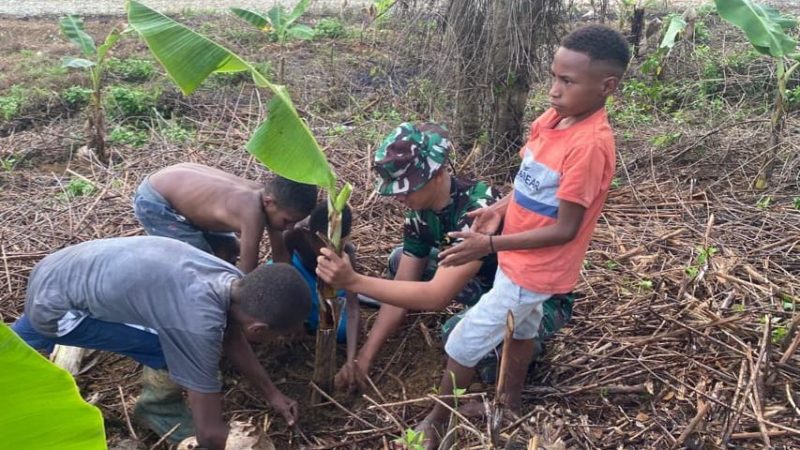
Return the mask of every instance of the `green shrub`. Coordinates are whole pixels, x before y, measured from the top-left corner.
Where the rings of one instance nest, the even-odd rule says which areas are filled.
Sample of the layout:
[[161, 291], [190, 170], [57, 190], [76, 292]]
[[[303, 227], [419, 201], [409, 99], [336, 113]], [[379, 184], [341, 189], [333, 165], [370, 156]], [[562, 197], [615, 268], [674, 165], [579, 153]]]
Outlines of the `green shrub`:
[[343, 24], [338, 20], [334, 18], [323, 18], [315, 25], [315, 37], [326, 38], [340, 38], [346, 36], [346, 30]]
[[8, 95], [0, 96], [0, 117], [5, 120], [10, 120], [16, 117], [21, 111], [27, 97], [28, 97], [29, 93], [26, 89], [18, 85], [13, 85], [8, 91]]
[[57, 194], [57, 197], [63, 200], [68, 200], [77, 197], [90, 195], [96, 191], [95, 185], [91, 182], [82, 178], [73, 178], [66, 187], [65, 192]]
[[155, 68], [153, 63], [148, 60], [129, 58], [123, 60], [116, 58], [111, 58], [106, 61], [108, 71], [121, 78], [126, 81], [135, 82], [139, 82], [146, 81], [152, 78], [155, 73]]
[[89, 103], [92, 93], [92, 89], [86, 88], [79, 86], [71, 86], [63, 91], [61, 96], [65, 103], [66, 103], [73, 108], [79, 108]]
[[108, 96], [109, 105], [113, 114], [118, 117], [139, 117], [152, 115], [160, 96], [160, 91], [131, 88], [123, 86], [115, 86], [110, 89]]
[[194, 130], [185, 127], [181, 124], [176, 122], [170, 121], [161, 130], [161, 134], [167, 141], [175, 143], [184, 143], [190, 141], [194, 136]]
[[113, 144], [124, 145], [129, 145], [133, 147], [140, 147], [147, 143], [149, 135], [147, 131], [141, 130], [132, 127], [118, 126], [111, 131], [109, 138], [109, 142]]

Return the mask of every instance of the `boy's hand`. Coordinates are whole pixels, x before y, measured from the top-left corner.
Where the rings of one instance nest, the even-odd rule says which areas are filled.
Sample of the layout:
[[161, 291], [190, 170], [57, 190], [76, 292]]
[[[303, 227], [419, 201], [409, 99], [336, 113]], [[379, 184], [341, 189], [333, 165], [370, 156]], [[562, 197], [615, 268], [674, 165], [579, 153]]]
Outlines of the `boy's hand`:
[[346, 253], [341, 257], [334, 252], [327, 248], [322, 248], [320, 251], [321, 255], [317, 259], [317, 263], [316, 274], [326, 283], [337, 288], [348, 289], [355, 282], [357, 275], [351, 265], [349, 257]]
[[454, 239], [461, 239], [461, 241], [449, 248], [439, 253], [439, 265], [446, 266], [458, 266], [482, 258], [491, 252], [491, 248], [489, 236], [484, 234], [472, 232], [451, 232], [447, 234]]
[[490, 235], [495, 234], [499, 229], [502, 222], [502, 217], [494, 208], [488, 207], [484, 207], [467, 213], [467, 217], [474, 219], [469, 231]]
[[276, 389], [274, 393], [269, 396], [268, 401], [273, 408], [283, 416], [289, 426], [294, 426], [298, 417], [298, 403], [294, 400], [286, 396], [278, 390]]
[[335, 388], [340, 391], [343, 391], [350, 395], [366, 390], [366, 377], [365, 373], [361, 368], [356, 361], [349, 361], [339, 370], [335, 377]]

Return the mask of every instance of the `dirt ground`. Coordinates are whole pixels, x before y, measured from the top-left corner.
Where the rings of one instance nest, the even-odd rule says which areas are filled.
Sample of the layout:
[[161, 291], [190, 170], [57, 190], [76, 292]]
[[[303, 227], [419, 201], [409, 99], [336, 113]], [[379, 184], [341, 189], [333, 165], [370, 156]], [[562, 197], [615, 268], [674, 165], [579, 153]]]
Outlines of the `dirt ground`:
[[[523, 420], [508, 424], [502, 439], [512, 448], [524, 448], [535, 435], [544, 449], [623, 448], [722, 448], [766, 448], [800, 449], [800, 416], [796, 404], [798, 374], [796, 302], [800, 293], [800, 224], [797, 108], [789, 110], [786, 143], [768, 191], [755, 192], [750, 184], [766, 149], [770, 63], [748, 54], [746, 44], [714, 16], [708, 16], [706, 43], [683, 43], [672, 53], [661, 82], [641, 73], [637, 59], [625, 86], [609, 108], [618, 143], [618, 173], [583, 269], [573, 320], [552, 340], [526, 386]], [[106, 84], [157, 93], [156, 114], [123, 118], [110, 109], [109, 132], [145, 132], [145, 143], [112, 142], [113, 163], [105, 167], [80, 155], [85, 112], [65, 102], [65, 89], [86, 84], [81, 74], [57, 69], [61, 58], [75, 51], [58, 33], [54, 18], [0, 19], [0, 104], [24, 85], [27, 101], [11, 119], [0, 116], [0, 219], [1, 226], [0, 315], [9, 324], [21, 313], [28, 273], [39, 259], [64, 246], [102, 237], [143, 234], [131, 212], [130, 197], [141, 179], [156, 169], [180, 161], [200, 162], [255, 180], [263, 180], [267, 172], [243, 150], [247, 137], [263, 117], [265, 96], [244, 79], [216, 77], [192, 97], [183, 97], [164, 78], [160, 68], [146, 81], [131, 83], [110, 72]], [[401, 120], [451, 121], [453, 93], [435, 70], [441, 39], [434, 26], [415, 33], [390, 23], [381, 31], [365, 30], [356, 16], [347, 37], [289, 43], [286, 80], [293, 99], [340, 175], [356, 187], [351, 203], [356, 213], [353, 235], [365, 272], [382, 275], [389, 251], [401, 241], [401, 208], [372, 194], [371, 154], [380, 138]], [[427, 410], [443, 364], [438, 326], [451, 312], [415, 314], [386, 346], [371, 375], [376, 387], [358, 399], [335, 395], [337, 403], [310, 404], [314, 337], [305, 336], [260, 347], [257, 353], [279, 387], [301, 403], [300, 426], [290, 430], [236, 374], [224, 369], [226, 418], [269, 422], [268, 433], [278, 448], [384, 448]], [[110, 445], [134, 436], [125, 419], [138, 393], [136, 364], [113, 354], [91, 354], [77, 380], [83, 394], [103, 411]], [[252, 60], [265, 65], [274, 62], [278, 45], [225, 16], [188, 14], [182, 21], [222, 41]], [[459, 422], [456, 448], [485, 448], [485, 422]], [[132, 35], [114, 49], [114, 57], [149, 59], [145, 46]], [[500, 169], [479, 159], [467, 171], [509, 189]], [[104, 35], [119, 18], [87, 18], [87, 30], [96, 38]], [[528, 122], [540, 112], [547, 85], [538, 83], [531, 92]], [[95, 189], [87, 195], [68, 195], [73, 180], [90, 180]], [[155, 445], [157, 436], [133, 425], [144, 449]], [[469, 394], [492, 399], [492, 387], [474, 384]], [[368, 330], [377, 311], [364, 307], [361, 315]], [[175, 127], [185, 130], [189, 138], [176, 138]], [[418, 39], [412, 47], [403, 41], [408, 35]]]

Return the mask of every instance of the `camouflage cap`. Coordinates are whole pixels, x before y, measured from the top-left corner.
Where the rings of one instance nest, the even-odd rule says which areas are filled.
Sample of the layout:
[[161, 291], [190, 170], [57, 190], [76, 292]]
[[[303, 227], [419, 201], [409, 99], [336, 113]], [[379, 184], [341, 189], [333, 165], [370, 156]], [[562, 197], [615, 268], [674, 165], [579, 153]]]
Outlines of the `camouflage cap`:
[[450, 134], [443, 126], [431, 123], [427, 123], [416, 126], [410, 123], [402, 123], [385, 138], [377, 150], [374, 159], [374, 168], [380, 177], [377, 187], [379, 194], [387, 196], [405, 194], [416, 191], [427, 183], [447, 161], [452, 145], [448, 138]]

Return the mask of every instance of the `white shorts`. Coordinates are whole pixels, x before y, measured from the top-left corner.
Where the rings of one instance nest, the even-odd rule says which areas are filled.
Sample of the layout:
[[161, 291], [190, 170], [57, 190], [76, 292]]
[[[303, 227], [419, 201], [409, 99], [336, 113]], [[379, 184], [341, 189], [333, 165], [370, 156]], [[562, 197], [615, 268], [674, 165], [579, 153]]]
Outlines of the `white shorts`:
[[478, 303], [467, 311], [463, 319], [455, 326], [446, 343], [445, 350], [449, 356], [464, 367], [473, 367], [486, 355], [504, 340], [507, 314], [511, 310], [515, 323], [514, 338], [520, 340], [532, 339], [538, 336], [543, 314], [543, 303], [550, 298], [553, 294], [542, 294], [529, 291], [517, 285], [498, 268], [492, 289], [482, 296]]

